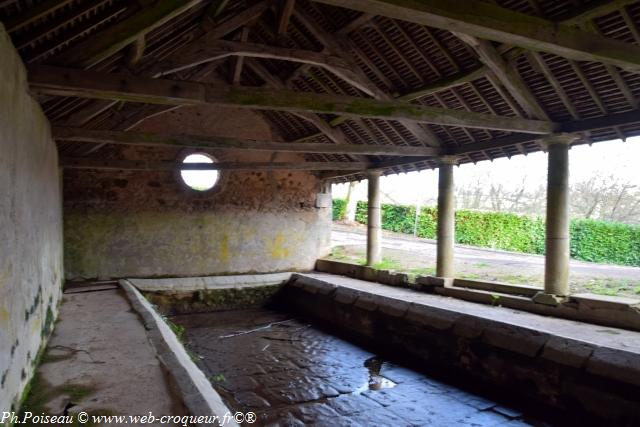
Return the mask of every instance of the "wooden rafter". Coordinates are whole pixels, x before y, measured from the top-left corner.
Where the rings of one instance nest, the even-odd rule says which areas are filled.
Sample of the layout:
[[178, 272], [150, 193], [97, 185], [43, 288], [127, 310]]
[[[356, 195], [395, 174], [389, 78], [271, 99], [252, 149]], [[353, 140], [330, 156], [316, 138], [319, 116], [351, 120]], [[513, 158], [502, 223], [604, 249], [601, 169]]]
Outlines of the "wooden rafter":
[[492, 3], [478, 0], [469, 0], [462, 2], [446, 0], [425, 0], [418, 2], [407, 2], [403, 0], [314, 0], [319, 2], [406, 21], [442, 29], [466, 34], [476, 37], [505, 43], [531, 50], [551, 53], [574, 60], [602, 62], [635, 72], [640, 71], [640, 47], [593, 34], [568, 25], [562, 24], [503, 8]]
[[[240, 28], [259, 17], [269, 6], [269, 0], [264, 0], [255, 4], [221, 23], [209, 28], [201, 36], [170, 56], [165, 60], [170, 61], [176, 57], [182, 55], [184, 51], [188, 49], [203, 39], [210, 43]], [[82, 126], [90, 121], [113, 106], [116, 102], [109, 100], [97, 100], [83, 109], [73, 114], [66, 120], [65, 124], [69, 126]], [[145, 61], [144, 60], [137, 64], [134, 70], [136, 74], [142, 73], [157, 74], [161, 68], [155, 62]], [[197, 77], [190, 77], [194, 80], [199, 80], [210, 74], [216, 67], [219, 62], [213, 61], [201, 71]], [[140, 114], [136, 114], [136, 120], [126, 120], [130, 123], [138, 123], [146, 118]], [[136, 107], [140, 113], [144, 113], [144, 109]], [[155, 108], [153, 114], [157, 114], [157, 108]], [[174, 108], [168, 108], [163, 111], [169, 111]]]
[[213, 43], [203, 43], [192, 58], [182, 54], [177, 62], [165, 62], [163, 71], [156, 76], [164, 76], [208, 62], [234, 56], [284, 60], [312, 65], [326, 69], [365, 93], [373, 96], [377, 94], [378, 88], [372, 88], [370, 84], [363, 84], [361, 76], [353, 71], [340, 57], [307, 50], [269, 46], [253, 43], [219, 40]]
[[280, 17], [278, 24], [278, 35], [282, 35], [286, 33], [288, 28], [290, 19], [295, 5], [295, 0], [284, 0]]
[[9, 33], [16, 31], [38, 20], [67, 6], [76, 0], [47, 0], [37, 4], [37, 5], [31, 7], [23, 14], [3, 21], [4, 26]]
[[61, 64], [72, 63], [84, 67], [92, 66], [134, 42], [139, 38], [184, 12], [199, 4], [202, 0], [177, 1], [173, 0], [160, 0], [152, 5], [143, 9], [120, 22], [101, 31], [94, 36], [80, 43], [67, 51], [56, 60]]
[[374, 15], [367, 13], [363, 13], [343, 27], [338, 30], [338, 34], [345, 35], [350, 33], [359, 29], [371, 21], [374, 17]]
[[[235, 61], [233, 69], [233, 74], [231, 80], [233, 84], [239, 84], [242, 72], [244, 61], [244, 56], [238, 56]], [[249, 33], [249, 28], [245, 26], [242, 29], [240, 36], [240, 43], [246, 43]]]
[[555, 90], [555, 92], [560, 98], [567, 110], [571, 114], [572, 118], [576, 120], [580, 119], [577, 109], [564, 89], [555, 77], [542, 56], [536, 52], [531, 52], [530, 56], [540, 70]]
[[146, 132], [131, 132], [90, 130], [78, 128], [54, 127], [52, 131], [54, 139], [82, 143], [102, 143], [124, 145], [178, 147], [183, 148], [206, 149], [222, 149], [283, 152], [335, 154], [348, 154], [394, 156], [409, 156], [416, 157], [433, 156], [437, 154], [437, 150], [429, 147], [415, 147], [384, 145], [331, 144], [323, 143], [295, 143], [251, 140], [232, 138], [208, 136], [159, 134]]
[[[346, 135], [338, 128], [333, 128], [321, 117], [313, 113], [297, 113], [296, 115], [306, 121], [314, 125], [319, 131], [319, 132], [330, 140], [337, 144], [349, 144]], [[267, 85], [273, 88], [282, 90], [288, 88], [287, 84], [278, 77], [273, 75], [260, 64], [254, 61], [248, 61], [247, 64], [260, 78], [264, 80]], [[357, 155], [355, 158], [360, 161], [367, 161], [366, 157]], [[318, 135], [314, 135], [316, 138]]]
[[[394, 98], [376, 86], [363, 72], [353, 58], [347, 53], [354, 50], [353, 43], [347, 38], [343, 37], [339, 38], [325, 31], [312, 19], [303, 11], [298, 8], [295, 11], [296, 16], [315, 37], [331, 52], [342, 57], [348, 63], [350, 68], [355, 71], [361, 83], [367, 86], [371, 89], [373, 97], [378, 100], [390, 101]], [[430, 130], [422, 128], [417, 124], [407, 120], [399, 120], [423, 145], [439, 146], [440, 142], [436, 135]]]
[[548, 116], [522, 78], [514, 68], [509, 66], [491, 43], [465, 34], [455, 33], [458, 37], [472, 47], [478, 55], [480, 59], [494, 74], [529, 116], [538, 119], [549, 120]]
[[171, 105], [202, 105], [207, 104], [225, 107], [336, 114], [353, 117], [374, 118], [389, 120], [403, 120], [416, 123], [430, 123], [451, 126], [471, 127], [540, 134], [552, 133], [557, 126], [550, 122], [498, 116], [455, 110], [449, 110], [395, 101], [382, 101], [356, 97], [332, 95], [217, 84], [206, 84], [195, 82], [182, 82], [125, 75], [41, 66], [30, 69], [30, 86], [35, 92], [52, 95]]

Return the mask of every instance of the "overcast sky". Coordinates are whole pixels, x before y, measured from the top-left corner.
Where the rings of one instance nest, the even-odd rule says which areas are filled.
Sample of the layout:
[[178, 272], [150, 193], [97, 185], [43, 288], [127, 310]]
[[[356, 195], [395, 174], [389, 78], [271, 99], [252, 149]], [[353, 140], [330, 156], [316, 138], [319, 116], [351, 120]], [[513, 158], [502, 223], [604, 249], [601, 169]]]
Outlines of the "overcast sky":
[[[595, 143], [591, 146], [583, 145], [573, 147], [570, 151], [570, 179], [572, 183], [588, 180], [590, 176], [598, 173], [605, 176], [614, 175], [640, 185], [640, 136], [623, 141], [619, 140]], [[483, 161], [476, 164], [465, 164], [454, 169], [456, 185], [461, 187], [470, 182], [475, 182], [480, 178], [490, 186], [491, 182], [500, 182], [506, 186], [518, 187], [525, 178], [526, 187], [533, 189], [546, 184], [547, 154], [542, 152], [532, 154], [515, 156], [510, 159], [503, 158], [492, 161]], [[383, 194], [383, 201], [405, 204], [415, 204], [418, 199], [422, 205], [437, 197], [437, 171], [428, 170], [381, 177], [381, 190]], [[348, 184], [333, 185], [333, 196], [337, 198], [345, 198]], [[356, 188], [355, 194], [358, 200], [366, 200], [366, 181], [362, 181]]]

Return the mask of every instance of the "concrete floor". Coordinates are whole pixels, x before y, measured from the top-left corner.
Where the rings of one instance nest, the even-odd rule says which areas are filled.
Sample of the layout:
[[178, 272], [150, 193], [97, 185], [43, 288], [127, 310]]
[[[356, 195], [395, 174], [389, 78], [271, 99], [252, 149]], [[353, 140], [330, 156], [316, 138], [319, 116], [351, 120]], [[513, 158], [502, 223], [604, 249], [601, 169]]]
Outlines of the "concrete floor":
[[187, 415], [186, 410], [174, 395], [167, 376], [163, 370], [148, 339], [143, 325], [120, 289], [110, 289], [99, 291], [66, 293], [63, 298], [58, 321], [41, 364], [37, 371], [31, 392], [24, 409], [36, 413], [44, 412], [50, 415], [85, 412], [89, 414], [128, 415], [145, 415], [152, 411], [154, 415]]

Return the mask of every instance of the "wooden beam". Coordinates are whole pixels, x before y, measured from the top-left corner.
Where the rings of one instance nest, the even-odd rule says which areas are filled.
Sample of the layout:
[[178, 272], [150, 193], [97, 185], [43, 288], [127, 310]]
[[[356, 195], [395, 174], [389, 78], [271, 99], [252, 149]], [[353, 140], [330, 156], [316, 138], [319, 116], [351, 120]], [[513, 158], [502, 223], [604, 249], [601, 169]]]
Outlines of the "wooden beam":
[[187, 1], [175, 0], [158, 0], [158, 1], [127, 18], [103, 30], [60, 55], [56, 60], [59, 64], [67, 64], [72, 63], [85, 68], [90, 67], [110, 56], [132, 43], [137, 39], [202, 2], [202, 0], [191, 0]]
[[295, 0], [284, 0], [284, 3], [280, 17], [278, 27], [278, 34], [281, 35], [285, 34], [287, 31], [289, 23], [295, 4]]
[[580, 25], [602, 16], [610, 14], [638, 1], [636, 0], [595, 0], [582, 5], [564, 16], [560, 16], [558, 20], [567, 25]]
[[487, 67], [483, 66], [474, 69], [462, 72], [446, 77], [402, 95], [396, 98], [398, 100], [407, 101], [411, 101], [434, 93], [459, 86], [485, 76], [489, 71]]
[[630, 111], [606, 116], [561, 123], [559, 131], [569, 133], [591, 131], [619, 126], [626, 126], [640, 123], [640, 110]]
[[[345, 134], [338, 128], [332, 128], [330, 124], [326, 122], [323, 118], [316, 114], [312, 113], [297, 113], [297, 116], [311, 123], [319, 130], [320, 134], [315, 135], [314, 138], [323, 135], [336, 144], [348, 144], [348, 140]], [[275, 89], [286, 89], [287, 85], [278, 77], [274, 76], [260, 64], [255, 61], [249, 60], [247, 64], [258, 76], [264, 80], [267, 85], [272, 87]], [[366, 157], [358, 155], [353, 157], [359, 161], [366, 161]]]
[[198, 51], [203, 46], [214, 43], [223, 37], [245, 26], [252, 21], [260, 17], [265, 10], [267, 10], [271, 2], [268, 0], [263, 0], [238, 13], [226, 20], [217, 24], [200, 37], [177, 50], [158, 63], [155, 58], [150, 58], [148, 62], [142, 67], [146, 73], [158, 77], [167, 68], [165, 64], [180, 62], [182, 57], [189, 58], [198, 57]]
[[472, 47], [478, 55], [480, 59], [496, 76], [507, 90], [525, 111], [529, 117], [545, 120], [549, 120], [548, 116], [517, 71], [513, 67], [509, 66], [492, 44], [486, 40], [482, 40], [466, 34], [454, 33], [460, 39]]
[[363, 13], [358, 17], [353, 20], [343, 27], [339, 29], [337, 33], [341, 35], [345, 35], [349, 34], [354, 31], [356, 31], [366, 24], [370, 22], [374, 17], [374, 15], [367, 13]]
[[576, 108], [568, 95], [562, 86], [555, 77], [542, 56], [537, 52], [530, 52], [530, 57], [538, 68], [553, 87], [555, 92], [571, 115], [573, 119], [577, 120], [581, 119]]
[[458, 126], [540, 134], [552, 133], [558, 127], [552, 122], [489, 115], [457, 110], [450, 110], [406, 103], [397, 101], [384, 101], [355, 97], [227, 85], [176, 81], [53, 67], [39, 66], [30, 69], [30, 86], [34, 92], [51, 95], [114, 100], [170, 105], [200, 105], [207, 104], [225, 107], [300, 112], [310, 112], [389, 120], [404, 120], [415, 123], [430, 123], [448, 126]]
[[234, 41], [220, 40], [212, 43], [203, 43], [193, 56], [187, 56], [183, 55], [176, 61], [164, 63], [162, 71], [155, 76], [163, 76], [208, 62], [234, 56], [283, 60], [308, 64], [326, 69], [360, 90], [372, 96], [377, 95], [377, 89], [373, 89], [370, 84], [363, 84], [360, 76], [356, 73], [339, 57], [312, 51]]
[[201, 149], [249, 150], [256, 151], [307, 153], [376, 155], [383, 156], [407, 156], [418, 157], [433, 156], [437, 154], [437, 150], [433, 148], [386, 145], [372, 145], [309, 143], [299, 143], [264, 141], [208, 136], [159, 134], [144, 132], [132, 132], [110, 131], [63, 127], [53, 127], [52, 132], [55, 140], [59, 140], [83, 143], [102, 143], [124, 145], [149, 146], [162, 146]]
[[134, 67], [142, 58], [144, 54], [144, 51], [146, 47], [146, 39], [145, 34], [139, 37], [130, 45], [128, 54], [127, 63], [128, 67]]
[[134, 160], [118, 160], [63, 157], [60, 162], [61, 166], [66, 169], [120, 170], [135, 170], [139, 171], [160, 170], [174, 171], [189, 170], [244, 170], [249, 171], [264, 170], [268, 171], [275, 170], [306, 171], [341, 170], [365, 170], [369, 167], [369, 163], [355, 162], [233, 162], [197, 163], [183, 163], [156, 161]]
[[[488, 67], [482, 66], [465, 72], [461, 72], [429, 84], [421, 88], [412, 91], [396, 98], [400, 100], [410, 101], [436, 92], [452, 88], [472, 81], [487, 75], [490, 71]], [[577, 14], [573, 12], [559, 22], [565, 24], [580, 24], [596, 17], [605, 15], [614, 11], [626, 5], [636, 2], [637, 0], [601, 0], [587, 4], [584, 8], [580, 8]], [[512, 58], [522, 53], [522, 49], [517, 48], [515, 49], [509, 45], [502, 45], [497, 49], [501, 55], [507, 55], [508, 58]], [[573, 65], [577, 63], [574, 61], [570, 60]]]
[[514, 134], [515, 135], [510, 135], [485, 141], [461, 145], [456, 147], [450, 147], [442, 153], [445, 155], [464, 155], [476, 152], [481, 152], [485, 150], [498, 149], [523, 143], [535, 141], [540, 138], [532, 135]]
[[[352, 69], [360, 83], [370, 88], [370, 93], [375, 99], [385, 101], [390, 101], [394, 98], [376, 86], [377, 85], [366, 76], [349, 52], [355, 52], [358, 48], [346, 37], [338, 37], [328, 33], [322, 28], [305, 12], [298, 8], [295, 11], [296, 17], [325, 47], [329, 51], [336, 55], [340, 55], [347, 63], [350, 69]], [[399, 119], [399, 122], [423, 144], [431, 146], [440, 146], [440, 139], [428, 128], [422, 128], [416, 123], [406, 120]]]
[[[601, 129], [612, 128], [619, 126], [626, 126], [640, 123], [640, 109], [627, 112], [589, 119], [577, 120], [561, 123], [558, 133], [574, 133], [589, 132]], [[491, 149], [510, 146], [538, 140], [541, 137], [529, 134], [515, 134], [486, 141], [470, 144], [466, 144], [443, 151], [442, 154], [449, 155], [459, 155]]]
[[[244, 57], [239, 55], [236, 59], [233, 69], [233, 74], [231, 79], [232, 83], [236, 85], [240, 83], [241, 76], [244, 63]], [[242, 28], [240, 36], [240, 42], [244, 43], [247, 41], [249, 33], [249, 28], [245, 26]]]
[[568, 25], [555, 23], [551, 21], [503, 8], [492, 3], [478, 0], [469, 0], [462, 2], [446, 0], [425, 0], [419, 1], [397, 0], [314, 0], [319, 2], [415, 23], [428, 26], [471, 35], [476, 37], [505, 43], [536, 51], [542, 51], [578, 61], [591, 61], [607, 63], [634, 72], [640, 71], [640, 46], [633, 45], [593, 34]]
[[206, 14], [214, 18], [215, 18], [221, 15], [225, 8], [227, 7], [229, 0], [214, 0], [207, 9]]
[[[255, 4], [214, 27], [205, 33], [201, 38], [205, 38], [206, 40], [213, 41], [234, 31], [260, 16], [269, 5], [269, 0], [264, 0]], [[96, 100], [92, 105], [71, 115], [65, 123], [70, 126], [82, 126], [101, 113], [113, 106], [116, 102], [109, 100]], [[146, 118], [159, 114], [156, 108], [152, 114], [144, 117], [144, 109], [140, 109], [140, 113], [135, 115], [132, 119], [127, 118], [121, 125], [116, 127], [120, 129], [127, 129], [137, 124]], [[143, 70], [147, 73], [153, 74], [158, 72], [157, 64], [143, 60], [136, 67], [136, 74]], [[217, 67], [217, 62], [212, 62], [197, 73], [197, 77], [193, 77], [193, 80], [199, 80], [210, 74]], [[182, 48], [173, 55], [180, 55], [183, 50], [188, 48], [188, 46]], [[165, 108], [164, 111], [169, 111], [180, 107]]]

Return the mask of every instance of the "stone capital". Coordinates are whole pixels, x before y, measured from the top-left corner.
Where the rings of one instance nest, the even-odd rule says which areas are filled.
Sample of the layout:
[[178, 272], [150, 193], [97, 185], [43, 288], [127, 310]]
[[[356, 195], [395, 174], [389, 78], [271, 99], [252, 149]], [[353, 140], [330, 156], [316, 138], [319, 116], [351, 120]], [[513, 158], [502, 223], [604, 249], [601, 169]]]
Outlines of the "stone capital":
[[445, 155], [438, 157], [438, 164], [441, 165], [457, 165], [458, 163], [458, 156], [452, 155]]
[[580, 136], [575, 134], [565, 133], [559, 133], [561, 134], [556, 134], [543, 137], [539, 141], [541, 148], [548, 151], [549, 146], [559, 144], [570, 146], [573, 142], [580, 138]]
[[378, 169], [370, 169], [366, 171], [367, 176], [369, 177], [376, 178], [381, 176], [382, 174], [382, 170]]

